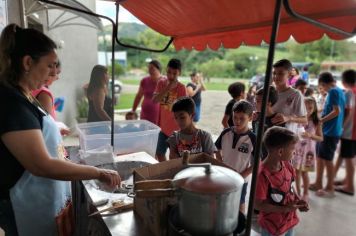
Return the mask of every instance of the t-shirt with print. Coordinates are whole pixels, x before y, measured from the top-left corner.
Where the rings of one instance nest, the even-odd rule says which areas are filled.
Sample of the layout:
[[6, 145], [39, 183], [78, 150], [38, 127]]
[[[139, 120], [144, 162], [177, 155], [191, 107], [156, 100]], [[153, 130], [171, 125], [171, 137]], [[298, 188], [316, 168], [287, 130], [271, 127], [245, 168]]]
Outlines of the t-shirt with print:
[[[43, 113], [37, 109], [37, 107], [30, 103], [22, 93], [16, 89], [7, 87], [0, 85], [0, 109], [3, 113], [0, 117], [0, 137], [6, 133], [14, 131], [37, 129], [41, 129]], [[0, 140], [0, 199], [9, 199], [9, 189], [13, 187], [23, 174], [24, 168], [10, 152], [1, 139]], [[19, 145], [21, 145], [21, 140], [19, 140]]]
[[[293, 191], [292, 185], [295, 178], [295, 173], [293, 168], [289, 162], [285, 161], [281, 161], [281, 170], [277, 171], [272, 171], [262, 163], [259, 169], [257, 178], [256, 195], [255, 195], [257, 200], [266, 201], [271, 204], [275, 205], [284, 206], [296, 201], [296, 195]], [[299, 220], [296, 211], [284, 212], [268, 212], [260, 211], [258, 218], [259, 225], [273, 235], [281, 235], [293, 227], [298, 224]]]
[[[278, 101], [274, 104], [272, 108], [274, 112], [284, 114], [282, 115], [289, 116], [294, 116], [299, 117], [306, 116], [307, 114], [303, 96], [300, 91], [292, 88], [288, 88], [287, 90], [282, 92], [278, 92]], [[296, 132], [298, 127], [298, 123], [292, 122], [287, 122], [285, 126], [288, 129], [294, 132]]]
[[346, 101], [346, 105], [345, 109], [347, 112], [347, 116], [345, 116], [345, 118], [343, 128], [344, 128], [342, 136], [343, 139], [354, 140], [356, 140], [356, 88], [353, 88], [353, 89], [346, 92], [345, 95]]
[[170, 148], [170, 152], [175, 152], [179, 157], [183, 157], [183, 152], [188, 151], [192, 154], [205, 153], [211, 155], [213, 155], [216, 150], [212, 137], [209, 133], [203, 130], [199, 129], [193, 134], [185, 134], [180, 131], [175, 131], [167, 140], [168, 145], [169, 143]]
[[233, 114], [232, 110], [234, 105], [237, 101], [235, 99], [231, 99], [228, 103], [225, 108], [225, 112], [224, 114], [229, 116], [228, 123], [229, 127], [235, 126], [234, 125], [233, 120]]
[[334, 118], [328, 121], [323, 123], [323, 133], [325, 136], [334, 137], [341, 137], [343, 130], [344, 111], [345, 107], [345, 96], [343, 91], [338, 87], [332, 87], [328, 92], [328, 96], [327, 96], [323, 111], [321, 115], [324, 117], [330, 113], [333, 109], [333, 106], [338, 106], [339, 108], [339, 114]]
[[250, 130], [242, 134], [238, 134], [234, 131], [234, 127], [224, 129], [216, 141], [215, 145], [217, 149], [222, 151], [223, 162], [233, 168], [239, 173], [241, 173], [251, 166], [253, 162], [253, 158], [255, 146], [256, 137], [254, 133]]
[[[171, 111], [173, 103], [180, 97], [186, 96], [186, 89], [184, 85], [182, 83], [178, 82], [176, 87], [171, 89], [160, 102], [159, 116], [158, 120], [158, 124], [161, 129], [161, 130], [165, 135], [170, 136], [173, 132], [174, 131], [179, 130], [179, 128], [174, 119], [174, 116], [172, 111]], [[156, 88], [155, 93], [159, 93], [164, 89], [166, 88], [169, 82], [168, 79], [164, 78], [159, 80]]]

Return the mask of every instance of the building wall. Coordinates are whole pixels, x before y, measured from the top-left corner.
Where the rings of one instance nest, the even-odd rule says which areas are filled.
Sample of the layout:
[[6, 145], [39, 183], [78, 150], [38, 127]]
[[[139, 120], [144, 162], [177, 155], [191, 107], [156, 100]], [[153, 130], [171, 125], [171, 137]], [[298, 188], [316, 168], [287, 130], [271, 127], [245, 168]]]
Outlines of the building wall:
[[[63, 112], [57, 112], [58, 121], [59, 120], [65, 123], [70, 127], [74, 126], [76, 122], [77, 110], [77, 101], [84, 95], [82, 88], [84, 84], [89, 82], [90, 74], [93, 66], [97, 64], [97, 30], [93, 28], [75, 25], [52, 29], [48, 31], [50, 37], [63, 47], [58, 49], [58, 55], [62, 64], [62, 71], [60, 75], [60, 79], [51, 85], [51, 89], [55, 97], [65, 97], [64, 108]], [[95, 11], [95, 0], [82, 0], [80, 2], [93, 11]], [[50, 11], [50, 21], [61, 12], [54, 10]], [[86, 23], [86, 21], [82, 19], [82, 23]]]

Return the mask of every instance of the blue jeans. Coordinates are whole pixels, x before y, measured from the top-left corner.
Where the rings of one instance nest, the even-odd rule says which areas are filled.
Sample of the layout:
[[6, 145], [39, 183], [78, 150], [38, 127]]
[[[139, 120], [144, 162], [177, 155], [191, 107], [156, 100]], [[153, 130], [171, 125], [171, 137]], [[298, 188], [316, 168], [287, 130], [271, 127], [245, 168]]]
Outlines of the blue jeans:
[[[273, 235], [269, 233], [266, 229], [262, 228], [261, 229], [261, 236], [276, 236], [278, 235]], [[285, 236], [294, 236], [294, 228], [292, 228], [288, 230], [284, 235]]]
[[195, 114], [193, 120], [194, 122], [198, 122], [200, 119], [201, 107], [201, 103], [196, 103], [195, 110]]
[[0, 201], [0, 227], [5, 231], [5, 235], [8, 236], [16, 236], [18, 235], [17, 230], [15, 218], [14, 214], [10, 200], [6, 200], [2, 199]]

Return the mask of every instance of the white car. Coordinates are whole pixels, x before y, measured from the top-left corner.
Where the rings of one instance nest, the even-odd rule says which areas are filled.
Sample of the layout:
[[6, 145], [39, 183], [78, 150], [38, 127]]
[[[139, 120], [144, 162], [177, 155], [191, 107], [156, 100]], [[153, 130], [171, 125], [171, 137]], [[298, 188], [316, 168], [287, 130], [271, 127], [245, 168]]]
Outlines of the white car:
[[[339, 72], [332, 72], [332, 74], [334, 78], [336, 81], [337, 86], [344, 90], [345, 89], [342, 83], [341, 77], [341, 73]], [[318, 86], [318, 78], [310, 78], [309, 81], [309, 86], [314, 89], [317, 90]]]

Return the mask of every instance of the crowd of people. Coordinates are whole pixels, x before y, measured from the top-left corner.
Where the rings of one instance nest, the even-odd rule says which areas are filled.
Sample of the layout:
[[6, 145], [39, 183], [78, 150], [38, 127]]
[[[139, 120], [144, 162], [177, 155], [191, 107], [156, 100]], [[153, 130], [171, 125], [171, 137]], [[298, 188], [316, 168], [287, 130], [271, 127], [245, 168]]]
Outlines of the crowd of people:
[[[354, 196], [354, 165], [353, 160], [356, 153], [356, 131], [353, 124], [355, 118], [356, 70], [348, 70], [343, 73], [342, 80], [345, 90], [338, 88], [332, 74], [328, 72], [321, 73], [318, 78], [318, 93], [308, 86], [307, 80], [297, 76], [297, 71], [289, 60], [283, 59], [273, 65], [272, 82], [266, 107], [266, 118], [263, 127], [265, 131], [263, 140], [260, 169], [258, 174], [255, 205], [259, 215], [259, 222], [263, 235], [292, 235], [294, 226], [299, 222], [296, 210], [309, 211], [309, 191], [315, 191], [316, 196], [327, 198], [334, 197], [334, 191]], [[195, 126], [198, 119], [195, 114], [200, 112], [200, 100], [194, 99], [197, 89], [205, 90], [205, 86], [195, 78], [196, 74], [191, 74], [193, 85], [188, 84], [186, 89], [177, 79], [181, 72], [181, 63], [173, 58], [167, 65], [167, 78], [163, 77], [158, 81], [152, 97], [153, 102], [159, 103], [158, 124], [161, 128], [156, 154], [159, 161], [166, 160], [165, 151], [170, 148], [169, 159], [182, 157], [182, 153], [187, 150], [193, 153], [205, 153], [214, 157], [235, 169], [245, 180], [240, 201], [240, 212], [245, 213], [245, 198], [247, 194], [248, 178], [252, 171], [256, 140], [260, 119], [264, 89], [250, 88], [246, 95], [244, 83], [238, 82], [232, 83], [228, 88], [231, 99], [226, 106], [222, 121], [222, 132], [214, 143], [211, 134]], [[346, 163], [346, 176], [342, 181], [334, 179], [342, 161]], [[309, 173], [316, 170], [316, 181], [310, 185]], [[338, 159], [335, 167], [332, 159], [338, 154]], [[323, 177], [325, 168], [327, 182], [324, 186]], [[336, 150], [340, 142], [340, 152]], [[137, 108], [136, 100], [133, 111]], [[139, 94], [142, 89], [140, 84]]]
[[[153, 60], [148, 65], [149, 75], [141, 80], [131, 111], [126, 114], [126, 119], [144, 119], [156, 124], [161, 128], [158, 139], [156, 158], [160, 161], [166, 161], [166, 152], [169, 147], [169, 159], [180, 158], [187, 149], [191, 154], [205, 153], [214, 157], [233, 168], [245, 179], [240, 200], [240, 212], [245, 213], [245, 200], [248, 188], [248, 178], [252, 172], [257, 133], [261, 126], [265, 130], [261, 155], [261, 164], [258, 172], [255, 207], [258, 212], [262, 235], [293, 235], [293, 228], [299, 222], [296, 210], [309, 211], [309, 190], [316, 192], [316, 196], [331, 198], [335, 191], [348, 195], [354, 196], [354, 157], [356, 153], [356, 129], [354, 125], [356, 118], [356, 70], [347, 70], [342, 75], [342, 81], [345, 91], [337, 87], [331, 72], [321, 73], [318, 78], [318, 95], [309, 87], [306, 79], [298, 76], [298, 72], [286, 58], [274, 63], [269, 95], [266, 107], [266, 118], [264, 124], [260, 124], [260, 115], [264, 90], [253, 87], [245, 94], [245, 85], [240, 82], [232, 83], [228, 88], [231, 99], [226, 106], [221, 123], [221, 133], [214, 143], [211, 134], [196, 126], [201, 114], [201, 93], [206, 89], [201, 74], [197, 72], [191, 73], [191, 82], [184, 86], [178, 79], [182, 72], [182, 62], [177, 59], [171, 59], [165, 69], [166, 77], [159, 61]], [[56, 222], [71, 199], [68, 180], [97, 179], [113, 187], [121, 183], [117, 172], [89, 166], [78, 165], [66, 160], [61, 137], [66, 133], [56, 125], [53, 97], [48, 87], [57, 79], [61, 68], [56, 52], [56, 44], [44, 34], [32, 29], [26, 30], [12, 23], [3, 30], [0, 40], [0, 107], [4, 114], [0, 119], [0, 225], [8, 235], [51, 235], [58, 231]], [[86, 92], [89, 102], [88, 122], [113, 119], [112, 108], [113, 99], [109, 95], [107, 87], [109, 80], [107, 68], [97, 64], [93, 69]], [[345, 162], [346, 174], [343, 180], [334, 179], [343, 161]], [[309, 171], [316, 171], [316, 181], [310, 185]], [[143, 98], [140, 117], [136, 112]], [[323, 183], [323, 173], [326, 168], [327, 183]], [[333, 158], [337, 153], [338, 158], [334, 166]], [[336, 150], [340, 142], [340, 151]]]

